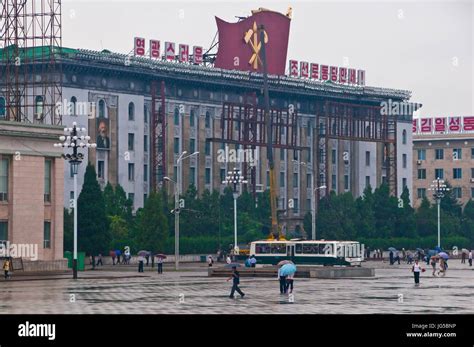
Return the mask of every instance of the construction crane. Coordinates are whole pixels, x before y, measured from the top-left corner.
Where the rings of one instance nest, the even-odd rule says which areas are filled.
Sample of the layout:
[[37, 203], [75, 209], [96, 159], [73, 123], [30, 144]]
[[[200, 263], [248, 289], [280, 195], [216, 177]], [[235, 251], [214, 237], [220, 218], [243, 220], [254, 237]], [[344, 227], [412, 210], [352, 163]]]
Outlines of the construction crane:
[[267, 158], [269, 166], [270, 186], [271, 226], [271, 232], [269, 238], [278, 240], [282, 238], [279, 226], [278, 227], [277, 208], [277, 203], [276, 182], [274, 166], [273, 143], [272, 121], [270, 113], [270, 106], [268, 85], [267, 66], [265, 42], [265, 34], [264, 27], [262, 24], [259, 29], [260, 29], [261, 54], [261, 61], [263, 68], [263, 75], [264, 107], [265, 119], [267, 138]]

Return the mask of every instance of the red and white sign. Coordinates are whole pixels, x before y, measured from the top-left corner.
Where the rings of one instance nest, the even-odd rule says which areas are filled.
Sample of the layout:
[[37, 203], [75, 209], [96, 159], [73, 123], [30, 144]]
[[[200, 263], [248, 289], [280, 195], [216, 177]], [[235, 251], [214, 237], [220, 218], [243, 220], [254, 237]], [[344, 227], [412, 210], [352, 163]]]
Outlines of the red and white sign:
[[447, 128], [446, 127], [447, 123], [446, 122], [446, 118], [442, 117], [444, 118], [437, 117], [439, 118], [434, 118], [434, 131], [437, 132], [445, 132]]
[[158, 40], [152, 40], [152, 38], [149, 42], [150, 46], [150, 58], [153, 59], [159, 59], [160, 57], [160, 41]]
[[302, 62], [304, 61], [300, 62], [300, 77], [307, 78], [309, 77], [309, 63], [307, 62]]
[[358, 70], [357, 73], [357, 84], [360, 86], [364, 86], [365, 84], [365, 70]]
[[348, 79], [348, 69], [343, 67], [340, 67], [339, 70], [339, 83], [347, 83]]
[[137, 56], [144, 56], [145, 54], [145, 40], [144, 38], [136, 37], [134, 39], [134, 55]]
[[174, 60], [175, 58], [175, 43], [171, 42], [165, 42], [165, 56], [167, 60]]
[[325, 65], [321, 65], [321, 80], [325, 81], [329, 80], [329, 66]]
[[461, 129], [461, 117], [450, 117], [449, 122], [449, 131], [452, 132], [459, 132]]
[[334, 66], [331, 66], [330, 69], [330, 79], [331, 81], [336, 83], [338, 80], [338, 67]]
[[356, 69], [350, 68], [348, 69], [349, 73], [349, 83], [352, 84], [356, 84], [356, 82], [357, 84]]
[[298, 62], [294, 60], [290, 60], [289, 62], [290, 66], [290, 76], [294, 77], [298, 77]]
[[179, 47], [179, 61], [182, 62], [189, 62], [189, 45], [184, 44], [180, 44]]
[[203, 48], [199, 46], [194, 46], [193, 49], [193, 63], [196, 64], [201, 64], [203, 61]]
[[413, 119], [412, 124], [412, 131], [413, 133], [417, 133], [418, 131], [418, 126], [419, 120], [417, 119]]
[[469, 116], [467, 117], [463, 117], [463, 130], [466, 131], [473, 131], [474, 129], [474, 116]]
[[433, 128], [432, 125], [432, 118], [422, 118], [421, 121], [421, 126], [420, 131], [423, 133], [431, 133]]
[[314, 79], [319, 79], [319, 64], [312, 63], [311, 66], [311, 78]]

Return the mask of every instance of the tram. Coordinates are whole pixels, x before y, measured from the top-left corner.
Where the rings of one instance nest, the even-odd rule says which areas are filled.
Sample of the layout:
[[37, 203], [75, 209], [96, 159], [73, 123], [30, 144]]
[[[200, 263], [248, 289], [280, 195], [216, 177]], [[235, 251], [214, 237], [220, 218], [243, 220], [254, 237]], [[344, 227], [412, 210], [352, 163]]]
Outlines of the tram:
[[259, 264], [268, 264], [275, 265], [284, 260], [290, 260], [296, 264], [301, 265], [334, 265], [359, 266], [363, 260], [363, 256], [364, 252], [363, 245], [356, 241], [345, 241], [307, 240], [294, 239], [290, 240], [264, 240], [251, 242], [250, 247], [250, 254], [255, 256]]

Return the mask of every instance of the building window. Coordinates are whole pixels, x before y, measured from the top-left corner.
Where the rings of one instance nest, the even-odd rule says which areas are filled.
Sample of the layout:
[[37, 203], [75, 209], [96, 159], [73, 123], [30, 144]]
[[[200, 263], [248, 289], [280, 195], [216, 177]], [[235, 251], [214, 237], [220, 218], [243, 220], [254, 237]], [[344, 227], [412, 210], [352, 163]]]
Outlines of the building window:
[[438, 160], [443, 160], [444, 158], [444, 149], [435, 149], [435, 159]]
[[210, 155], [211, 150], [210, 149], [210, 140], [208, 139], [206, 139], [205, 144], [205, 155]]
[[178, 174], [178, 170], [177, 166], [174, 166], [173, 169], [173, 179], [176, 183], [177, 181]]
[[456, 199], [461, 199], [462, 197], [462, 188], [460, 187], [454, 187], [453, 190], [453, 194]]
[[7, 240], [8, 242], [8, 222], [6, 221], [0, 221], [0, 243], [5, 243]]
[[134, 116], [135, 111], [135, 107], [133, 102], [130, 102], [128, 106], [128, 119], [129, 121], [133, 121], [135, 117]]
[[52, 173], [52, 161], [51, 159], [47, 159], [45, 160], [44, 173], [44, 202], [51, 202], [51, 193]]
[[460, 168], [453, 168], [453, 179], [462, 179], [462, 169]]
[[144, 152], [147, 153], [148, 151], [148, 136], [146, 135], [144, 135]]
[[402, 154], [402, 167], [406, 169], [407, 167], [407, 156], [406, 154]]
[[370, 182], [370, 176], [366, 176], [365, 179], [365, 188], [369, 187], [371, 185]]
[[193, 167], [191, 167], [190, 170], [190, 185], [195, 185], [195, 177], [196, 169]]
[[474, 179], [474, 168], [471, 168], [471, 178]]
[[426, 149], [418, 149], [418, 160], [426, 160]]
[[293, 188], [298, 188], [298, 175], [297, 173], [293, 173]]
[[366, 151], [365, 156], [365, 158], [366, 166], [370, 166], [370, 151]]
[[285, 153], [284, 149], [280, 149], [280, 160], [283, 161], [285, 160]]
[[191, 109], [190, 114], [190, 127], [194, 127], [195, 125], [195, 116], [194, 109]]
[[103, 160], [99, 160], [98, 163], [98, 167], [97, 172], [99, 180], [100, 179], [104, 179], [105, 177], [105, 162]]
[[332, 190], [336, 190], [337, 188], [337, 183], [336, 176], [334, 173], [331, 177], [331, 188]]
[[175, 154], [179, 154], [179, 138], [176, 138], [175, 136], [174, 141], [174, 152]]
[[404, 129], [402, 132], [402, 144], [405, 144], [403, 145], [407, 144], [407, 131]]
[[132, 207], [134, 203], [134, 193], [128, 193], [128, 198], [132, 203]]
[[310, 122], [308, 119], [307, 126], [307, 135], [309, 138], [312, 134], [311, 120]]
[[335, 149], [332, 149], [331, 158], [331, 160], [332, 164], [336, 164], [336, 161], [337, 153]]
[[474, 188], [471, 188], [471, 198], [474, 199]]
[[285, 174], [284, 172], [280, 172], [280, 185], [279, 183], [280, 188], [286, 187], [285, 186]]
[[460, 148], [454, 148], [453, 151], [453, 160], [461, 160], [462, 158], [462, 149]]
[[205, 171], [205, 184], [210, 184], [211, 182], [211, 170], [210, 168], [206, 168]]
[[[471, 159], [474, 159], [474, 148], [471, 148]], [[0, 107], [1, 109], [1, 104]], [[1, 112], [0, 115], [1, 117]]]
[[35, 114], [38, 119], [43, 117], [44, 105], [44, 100], [43, 96], [36, 96], [35, 101]]
[[298, 151], [296, 150], [294, 150], [293, 153], [293, 159], [298, 161], [299, 159]]
[[99, 118], [105, 118], [106, 116], [106, 107], [105, 102], [102, 98], [98, 103], [98, 110]]
[[195, 152], [195, 139], [190, 139], [190, 152], [193, 153]]
[[294, 205], [293, 212], [296, 214], [300, 213], [299, 212], [299, 200], [296, 198], [292, 199], [294, 200]]
[[225, 169], [220, 169], [220, 179], [221, 183], [224, 182], [225, 178], [226, 178], [226, 174]]
[[51, 248], [51, 222], [49, 221], [45, 221], [44, 224], [44, 241], [43, 248]]
[[435, 179], [439, 178], [440, 179], [444, 179], [444, 169], [442, 169], [438, 168], [440, 169], [435, 169]]
[[149, 115], [149, 109], [147, 105], [144, 105], [144, 123], [146, 124], [148, 123]]
[[348, 175], [344, 175], [344, 188], [345, 190], [349, 190], [349, 177]]
[[426, 179], [426, 169], [418, 169], [418, 176], [417, 174], [418, 179]]
[[174, 125], [179, 126], [180, 122], [179, 115], [179, 111], [178, 107], [175, 107], [174, 112]]
[[7, 158], [4, 158], [0, 159], [0, 201], [8, 201], [8, 194], [9, 172], [9, 161]]
[[144, 164], [144, 170], [143, 168], [144, 172], [143, 174], [144, 180], [144, 182], [147, 182], [148, 180], [148, 165], [146, 164]]
[[266, 171], [266, 185], [268, 189], [270, 186], [270, 175], [269, 171]]
[[130, 181], [134, 181], [134, 163], [129, 163], [128, 166], [128, 180]]
[[128, 150], [133, 151], [134, 149], [134, 133], [129, 133], [128, 136]]
[[74, 191], [70, 191], [70, 195], [69, 199], [72, 200], [74, 200]]
[[71, 116], [77, 116], [77, 99], [74, 95], [70, 100], [71, 106], [70, 110]]
[[402, 178], [402, 189], [404, 189], [407, 185], [407, 179], [406, 178]]
[[148, 197], [146, 193], [145, 193], [143, 197], [143, 203], [145, 204], [147, 200], [147, 196]]
[[211, 126], [211, 121], [210, 112], [208, 111], [206, 111], [205, 118], [205, 126], [206, 128], [210, 128]]
[[0, 97], [0, 119], [5, 119], [6, 117], [6, 102], [4, 97]]
[[307, 183], [306, 187], [309, 188], [311, 188], [311, 174], [307, 174], [306, 177], [307, 175], [306, 183]]
[[426, 188], [418, 188], [417, 191], [417, 197], [418, 199], [422, 199], [426, 197]]

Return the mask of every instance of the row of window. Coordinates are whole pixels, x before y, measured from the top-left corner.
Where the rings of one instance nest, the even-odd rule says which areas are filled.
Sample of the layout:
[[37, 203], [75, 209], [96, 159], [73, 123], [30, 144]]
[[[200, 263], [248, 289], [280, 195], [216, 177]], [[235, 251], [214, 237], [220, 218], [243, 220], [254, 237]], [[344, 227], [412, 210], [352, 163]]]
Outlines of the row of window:
[[[453, 187], [452, 190], [453, 196], [458, 199], [462, 199], [463, 196], [461, 187]], [[420, 199], [427, 197], [427, 189], [425, 188], [417, 188], [417, 198]], [[471, 198], [473, 198], [474, 200], [474, 188], [471, 188]]]
[[[461, 160], [462, 158], [462, 148], [453, 148], [452, 151], [452, 159], [455, 160]], [[435, 153], [435, 160], [444, 160], [445, 156], [445, 149], [439, 148], [441, 149], [434, 149]], [[426, 160], [426, 149], [419, 149], [417, 150], [418, 160]], [[471, 148], [471, 159], [474, 159], [474, 148]]]
[[[51, 222], [49, 221], [44, 221], [43, 228], [43, 248], [47, 249], [51, 248]], [[0, 220], [0, 244], [4, 244], [5, 242], [9, 240], [8, 231], [8, 221], [4, 220]]]
[[[10, 162], [9, 158], [0, 158], [0, 201], [8, 201], [9, 185], [9, 172]], [[44, 166], [44, 202], [51, 202], [52, 188], [52, 183], [53, 159], [45, 159]]]
[[[462, 168], [453, 168], [452, 171], [452, 178], [455, 179], [462, 179], [463, 175], [463, 171]], [[435, 168], [434, 171], [434, 176], [435, 178], [444, 179], [444, 169], [440, 168]], [[426, 179], [427, 177], [427, 169], [418, 169], [417, 172], [417, 178], [420, 179]], [[471, 168], [471, 178], [473, 178], [474, 180], [474, 168]]]

